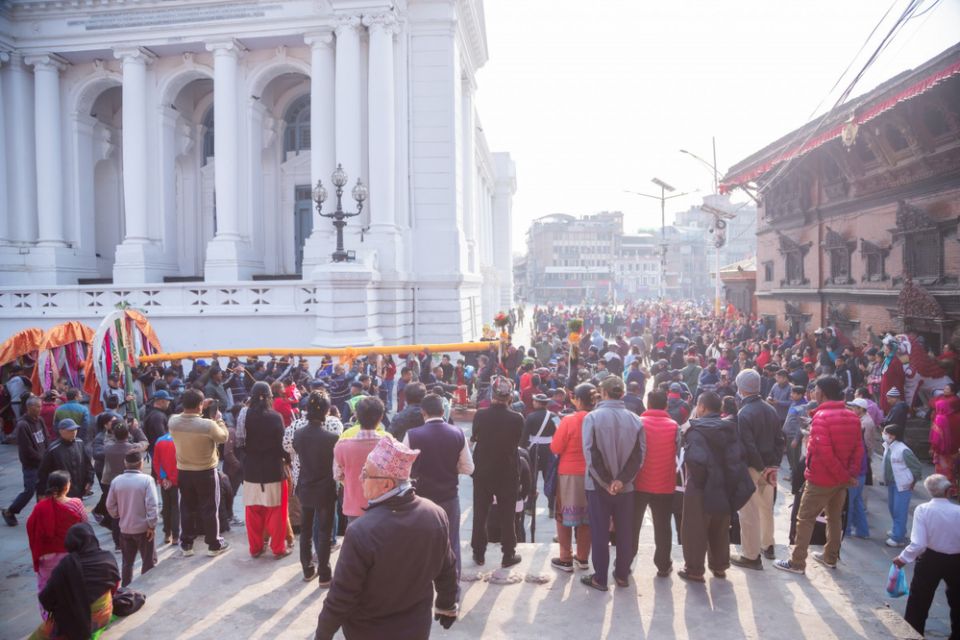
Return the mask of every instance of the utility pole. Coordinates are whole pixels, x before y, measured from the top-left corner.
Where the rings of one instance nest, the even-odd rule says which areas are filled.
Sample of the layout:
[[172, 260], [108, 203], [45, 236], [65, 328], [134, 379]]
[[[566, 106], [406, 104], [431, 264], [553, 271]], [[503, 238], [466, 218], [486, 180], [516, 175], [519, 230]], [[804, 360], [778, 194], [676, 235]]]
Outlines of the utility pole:
[[674, 192], [675, 188], [656, 177], [651, 180], [655, 185], [660, 187], [660, 196], [628, 190], [624, 190], [626, 192], [645, 197], [660, 200], [661, 206], [661, 241], [660, 245], [661, 251], [661, 270], [659, 282], [659, 289], [658, 296], [660, 301], [663, 301], [665, 297], [666, 275], [666, 266], [667, 244], [665, 234], [665, 204], [667, 200], [691, 194], [691, 192], [685, 192], [668, 196], [665, 194], [668, 192]]

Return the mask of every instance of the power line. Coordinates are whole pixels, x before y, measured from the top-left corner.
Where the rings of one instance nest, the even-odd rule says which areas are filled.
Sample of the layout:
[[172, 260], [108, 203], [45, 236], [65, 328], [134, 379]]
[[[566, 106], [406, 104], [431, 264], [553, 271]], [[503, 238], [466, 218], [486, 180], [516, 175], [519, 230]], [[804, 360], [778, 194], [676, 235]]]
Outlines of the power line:
[[[865, 73], [874, 63], [879, 55], [893, 39], [902, 27], [911, 17], [916, 10], [922, 4], [924, 0], [910, 0], [906, 8], [886, 34], [851, 82], [838, 98], [831, 109], [825, 113], [811, 129], [799, 147], [802, 148], [819, 130], [822, 125], [848, 97]], [[784, 174], [798, 156], [794, 156], [784, 161], [767, 183], [757, 191], [760, 193], [770, 189]], [[889, 13], [889, 8], [884, 16], [871, 32], [861, 49], [861, 51], [882, 23]], [[797, 138], [796, 136], [780, 147], [778, 154], [792, 146]], [[847, 73], [846, 69], [841, 78]]]

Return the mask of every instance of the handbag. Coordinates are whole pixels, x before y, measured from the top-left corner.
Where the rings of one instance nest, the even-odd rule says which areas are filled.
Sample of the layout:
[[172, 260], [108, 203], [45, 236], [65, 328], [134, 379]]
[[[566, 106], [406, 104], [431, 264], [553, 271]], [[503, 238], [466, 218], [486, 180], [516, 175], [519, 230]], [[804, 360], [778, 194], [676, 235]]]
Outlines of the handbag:
[[119, 588], [113, 596], [112, 600], [113, 606], [113, 614], [119, 617], [125, 617], [131, 615], [141, 609], [145, 603], [147, 597], [144, 593], [128, 588]]

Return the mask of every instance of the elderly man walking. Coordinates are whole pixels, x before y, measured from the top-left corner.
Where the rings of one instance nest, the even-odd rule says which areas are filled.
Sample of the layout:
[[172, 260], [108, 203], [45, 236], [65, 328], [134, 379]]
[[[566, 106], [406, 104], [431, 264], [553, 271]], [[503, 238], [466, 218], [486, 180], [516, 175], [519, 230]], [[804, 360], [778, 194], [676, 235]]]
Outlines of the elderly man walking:
[[604, 534], [608, 529], [612, 517], [615, 526], [616, 556], [614, 579], [618, 586], [627, 587], [633, 553], [634, 487], [635, 479], [643, 464], [646, 445], [642, 421], [636, 414], [626, 409], [622, 399], [625, 390], [623, 380], [616, 376], [609, 376], [600, 383], [601, 399], [596, 408], [583, 419], [583, 450], [586, 466], [585, 486], [591, 530], [595, 532], [592, 541], [594, 574], [582, 577], [581, 582], [585, 585], [601, 591], [607, 591], [609, 563], [609, 538]]
[[812, 395], [818, 406], [813, 415], [807, 451], [805, 476], [806, 482], [797, 515], [797, 528], [794, 547], [790, 560], [779, 560], [774, 563], [775, 568], [804, 575], [807, 552], [816, 519], [826, 509], [826, 544], [822, 553], [814, 553], [813, 558], [828, 568], [835, 568], [838, 561], [842, 534], [841, 516], [848, 489], [857, 486], [863, 458], [863, 442], [859, 418], [845, 406], [842, 383], [835, 377], [825, 375], [817, 379]]
[[378, 640], [382, 638], [428, 638], [431, 630], [431, 614], [446, 630], [456, 621], [458, 612], [456, 561], [448, 539], [448, 523], [446, 513], [440, 507], [416, 495], [410, 480], [411, 468], [419, 453], [388, 437], [383, 437], [369, 454], [362, 470], [363, 492], [368, 504], [365, 515], [351, 524], [344, 539], [331, 587], [321, 611], [315, 636], [317, 640], [330, 640], [342, 626], [347, 640]]
[[762, 570], [761, 550], [768, 559], [774, 559], [774, 494], [777, 482], [777, 471], [783, 456], [785, 440], [782, 429], [783, 420], [779, 416], [776, 409], [764, 402], [760, 394], [761, 386], [761, 376], [753, 369], [745, 369], [736, 376], [736, 383], [742, 402], [737, 417], [738, 429], [750, 475], [757, 488], [748, 501], [739, 511], [741, 534], [741, 554], [731, 558], [731, 563], [742, 568]]
[[32, 396], [26, 400], [25, 410], [16, 425], [15, 436], [18, 448], [18, 454], [22, 469], [23, 491], [19, 493], [9, 507], [2, 511], [2, 517], [8, 526], [17, 526], [16, 515], [20, 513], [34, 497], [38, 480], [38, 471], [48, 444], [43, 422], [40, 417], [41, 401], [39, 397]]
[[951, 621], [951, 638], [960, 638], [960, 507], [947, 499], [952, 488], [949, 478], [940, 474], [932, 474], [923, 483], [931, 497], [930, 501], [915, 508], [910, 543], [892, 563], [901, 568], [910, 562], [917, 561], [910, 587], [904, 619], [923, 636], [930, 606], [941, 580], [945, 582]]

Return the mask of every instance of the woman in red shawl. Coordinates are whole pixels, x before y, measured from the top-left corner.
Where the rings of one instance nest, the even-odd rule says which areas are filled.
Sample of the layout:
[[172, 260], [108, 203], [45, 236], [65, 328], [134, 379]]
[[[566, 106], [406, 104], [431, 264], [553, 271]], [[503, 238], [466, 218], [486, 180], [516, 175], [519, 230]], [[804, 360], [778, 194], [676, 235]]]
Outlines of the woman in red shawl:
[[952, 383], [945, 386], [943, 394], [935, 398], [932, 403], [935, 411], [930, 434], [930, 444], [932, 457], [935, 467], [935, 472], [946, 476], [953, 483], [957, 483], [960, 442], [960, 398], [956, 394], [956, 383]]
[[[65, 539], [68, 531], [74, 524], [87, 521], [87, 514], [80, 499], [67, 497], [70, 487], [70, 475], [67, 471], [58, 470], [50, 473], [47, 483], [47, 496], [38, 502], [29, 517], [26, 524], [28, 539], [38, 583], [38, 593], [43, 591], [54, 569], [67, 554]], [[41, 606], [41, 615], [46, 619], [46, 612]]]

